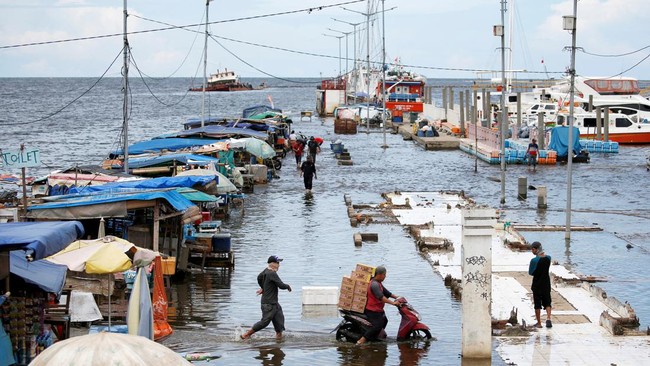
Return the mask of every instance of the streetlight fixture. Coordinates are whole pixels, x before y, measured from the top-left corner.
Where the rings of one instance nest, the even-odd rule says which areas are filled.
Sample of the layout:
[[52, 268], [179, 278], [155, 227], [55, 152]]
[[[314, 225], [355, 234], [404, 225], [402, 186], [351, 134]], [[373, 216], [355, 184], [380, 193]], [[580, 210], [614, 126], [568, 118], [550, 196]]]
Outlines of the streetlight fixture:
[[[353, 69], [352, 69], [354, 77], [354, 81], [353, 81], [355, 89], [354, 92], [354, 102], [356, 105], [356, 96], [357, 92], [356, 88], [357, 74], [356, 72], [357, 68], [357, 28], [355, 28], [363, 22], [353, 23], [341, 20], [334, 18], [330, 18], [335, 21], [353, 26]], [[346, 92], [346, 104], [347, 102], [347, 90]], [[347, 38], [346, 40], [346, 51], [347, 49]], [[346, 61], [346, 70], [347, 68], [347, 59]], [[347, 89], [347, 83], [346, 81], [346, 91]], [[351, 79], [348, 76], [347, 80]]]
[[345, 46], [346, 52], [345, 50], [346, 66], [346, 75], [347, 75], [349, 71], [348, 64], [348, 35], [352, 33], [353, 32], [345, 32], [337, 30], [331, 28], [327, 28], [328, 30], [339, 33], [343, 34], [345, 37]]
[[563, 16], [563, 29], [568, 31], [572, 34], [571, 57], [571, 62], [569, 71], [570, 77], [570, 90], [569, 113], [569, 121], [567, 169], [567, 200], [566, 213], [565, 239], [568, 243], [570, 239], [571, 233], [571, 203], [572, 199], [571, 195], [572, 191], [572, 166], [573, 152], [574, 106], [575, 84], [575, 63], [576, 41], [577, 2], [577, 0], [573, 0], [573, 15], [567, 16]]
[[500, 102], [501, 120], [499, 121], [500, 127], [501, 161], [501, 204], [505, 204], [505, 172], [506, 168], [505, 145], [507, 126], [507, 113], [505, 109], [506, 80], [505, 75], [505, 34], [504, 29], [506, 6], [506, 0], [501, 0], [501, 24], [493, 26], [493, 35], [500, 37], [501, 47], [501, 93]]
[[339, 51], [339, 77], [342, 73], [341, 52], [341, 39], [345, 36], [337, 36], [323, 33], [323, 35], [329, 37], [336, 38], [338, 39]]

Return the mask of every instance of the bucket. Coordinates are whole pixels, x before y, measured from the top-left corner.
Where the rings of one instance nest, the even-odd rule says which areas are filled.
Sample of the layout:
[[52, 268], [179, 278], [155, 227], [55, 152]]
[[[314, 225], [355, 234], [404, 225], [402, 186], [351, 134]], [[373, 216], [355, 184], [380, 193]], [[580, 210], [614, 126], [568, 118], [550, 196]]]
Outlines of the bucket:
[[212, 237], [212, 252], [230, 252], [231, 248], [231, 233], [215, 233]]
[[330, 146], [332, 150], [335, 154], [339, 154], [343, 152], [343, 144], [341, 143], [331, 143]]
[[211, 221], [211, 215], [209, 211], [203, 211], [202, 213], [201, 211], [202, 221], [202, 222], [209, 221]]

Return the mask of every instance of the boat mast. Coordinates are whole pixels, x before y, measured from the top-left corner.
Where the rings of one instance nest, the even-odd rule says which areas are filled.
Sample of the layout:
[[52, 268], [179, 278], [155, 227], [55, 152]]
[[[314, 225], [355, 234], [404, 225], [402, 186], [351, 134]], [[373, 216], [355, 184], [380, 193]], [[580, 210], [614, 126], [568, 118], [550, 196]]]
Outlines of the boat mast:
[[510, 93], [512, 88], [513, 70], [513, 51], [512, 47], [514, 36], [514, 28], [515, 4], [516, 0], [510, 0], [510, 8], [511, 10], [509, 14], [508, 41], [508, 45], [507, 52], [508, 50], [507, 65], [508, 65], [507, 69], [508, 71], [505, 85], [508, 88], [503, 90]]
[[127, 0], [123, 0], [123, 5], [124, 6], [123, 13], [123, 59], [123, 102], [123, 135], [124, 171], [127, 175], [129, 173], [128, 160], [129, 153], [128, 152], [128, 88], [129, 52], [129, 47], [127, 35], [127, 19], [128, 15], [127, 8]]
[[208, 40], [209, 32], [208, 34], [209, 12], [209, 4], [211, 0], [206, 0], [206, 13], [205, 30], [204, 51], [203, 49], [204, 59], [203, 78], [202, 97], [201, 120], [201, 127], [205, 127], [205, 101], [207, 81], [207, 50]]
[[368, 0], [368, 8], [366, 16], [367, 17], [366, 21], [367, 35], [367, 53], [366, 57], [367, 65], [366, 75], [367, 85], [367, 133], [371, 132], [370, 131], [370, 83], [371, 79], [370, 70], [370, 29], [369, 24], [370, 26], [371, 6], [371, 0]]
[[385, 90], [386, 76], [386, 58], [385, 35], [385, 12], [384, 8], [385, 4], [385, 0], [382, 0], [382, 85], [381, 89], [382, 95], [382, 123], [383, 143], [382, 148], [387, 148], [388, 146], [386, 140], [386, 99], [387, 95]]

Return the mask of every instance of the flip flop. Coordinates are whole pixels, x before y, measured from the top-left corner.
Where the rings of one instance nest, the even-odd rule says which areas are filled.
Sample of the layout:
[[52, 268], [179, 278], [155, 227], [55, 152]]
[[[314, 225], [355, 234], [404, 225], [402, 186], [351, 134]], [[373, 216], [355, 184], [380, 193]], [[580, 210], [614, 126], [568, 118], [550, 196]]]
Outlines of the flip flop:
[[552, 323], [550, 319], [548, 320], [546, 320], [546, 326], [547, 328], [551, 328], [552, 327]]
[[544, 327], [540, 324], [536, 324], [536, 328], [542, 328]]

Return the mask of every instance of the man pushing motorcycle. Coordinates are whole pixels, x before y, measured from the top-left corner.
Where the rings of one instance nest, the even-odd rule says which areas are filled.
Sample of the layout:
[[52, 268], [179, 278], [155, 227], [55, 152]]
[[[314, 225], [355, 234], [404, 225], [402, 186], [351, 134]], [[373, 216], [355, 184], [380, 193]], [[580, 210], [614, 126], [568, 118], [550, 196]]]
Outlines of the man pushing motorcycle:
[[375, 340], [381, 331], [386, 327], [388, 320], [384, 311], [384, 305], [387, 303], [399, 307], [401, 303], [396, 301], [391, 300], [391, 298], [396, 299], [400, 297], [392, 293], [384, 287], [382, 283], [386, 277], [386, 268], [382, 266], [378, 266], [375, 270], [375, 275], [371, 280], [368, 286], [367, 293], [367, 301], [364, 313], [369, 321], [372, 325], [356, 343], [357, 345], [361, 345], [370, 340]]

